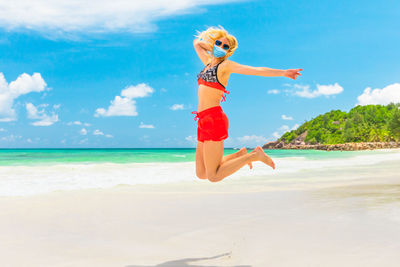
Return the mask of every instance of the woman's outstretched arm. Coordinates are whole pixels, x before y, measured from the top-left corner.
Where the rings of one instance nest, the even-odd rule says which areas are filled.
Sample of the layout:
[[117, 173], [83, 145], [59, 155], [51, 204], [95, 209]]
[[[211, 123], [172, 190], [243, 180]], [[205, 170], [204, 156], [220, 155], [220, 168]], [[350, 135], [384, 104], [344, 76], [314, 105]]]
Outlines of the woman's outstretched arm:
[[227, 71], [231, 73], [235, 73], [247, 75], [253, 75], [269, 77], [279, 77], [279, 76], [291, 78], [295, 80], [300, 75], [299, 71], [302, 71], [302, 69], [289, 69], [285, 70], [275, 69], [264, 67], [254, 67], [240, 64], [233, 61], [228, 60], [226, 66]]

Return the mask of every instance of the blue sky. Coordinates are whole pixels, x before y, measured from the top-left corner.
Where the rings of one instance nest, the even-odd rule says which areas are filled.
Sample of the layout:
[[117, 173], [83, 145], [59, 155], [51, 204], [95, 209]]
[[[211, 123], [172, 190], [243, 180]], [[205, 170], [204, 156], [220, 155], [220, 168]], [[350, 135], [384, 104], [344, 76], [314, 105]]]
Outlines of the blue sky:
[[0, 147], [6, 148], [57, 147], [195, 147], [196, 123], [191, 112], [197, 109], [197, 88], [196, 75], [203, 67], [194, 50], [192, 44], [196, 30], [205, 30], [208, 26], [221, 25], [237, 38], [239, 46], [230, 59], [245, 65], [270, 67], [278, 69], [303, 68], [302, 75], [296, 80], [280, 77], [266, 77], [232, 74], [227, 87], [230, 92], [222, 106], [229, 119], [229, 137], [225, 143], [225, 147], [233, 147], [261, 145], [321, 114], [334, 109], [349, 110], [357, 104], [386, 104], [391, 101], [400, 102], [400, 22], [400, 1], [371, 2], [367, 5], [362, 1], [200, 1], [196, 0], [154, 1], [147, 3], [143, 1], [99, 1], [96, 5], [83, 1], [77, 4], [65, 5], [66, 0], [55, 1], [39, 0], [34, 4], [26, 0], [6, 3], [0, 19]]

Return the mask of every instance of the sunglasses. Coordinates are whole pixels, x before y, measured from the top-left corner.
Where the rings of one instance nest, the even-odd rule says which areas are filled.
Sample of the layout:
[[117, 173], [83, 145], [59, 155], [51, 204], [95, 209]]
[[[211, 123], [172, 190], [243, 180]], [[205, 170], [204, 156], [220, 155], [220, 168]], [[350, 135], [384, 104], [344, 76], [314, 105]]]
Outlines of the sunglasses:
[[[227, 44], [225, 44], [221, 47], [225, 50], [228, 50], [229, 49], [229, 45]], [[216, 40], [215, 43], [215, 45], [220, 46], [221, 46], [222, 42], [220, 40]]]

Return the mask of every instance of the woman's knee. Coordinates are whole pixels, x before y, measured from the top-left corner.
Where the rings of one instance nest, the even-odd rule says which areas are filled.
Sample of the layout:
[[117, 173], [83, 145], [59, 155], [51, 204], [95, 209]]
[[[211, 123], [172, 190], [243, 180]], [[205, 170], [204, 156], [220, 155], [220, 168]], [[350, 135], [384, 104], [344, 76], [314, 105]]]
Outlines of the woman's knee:
[[207, 179], [207, 176], [205, 172], [197, 172], [196, 170], [196, 176], [200, 179]]
[[219, 182], [221, 179], [215, 176], [211, 176], [213, 177], [207, 177], [207, 179], [211, 182], [216, 183], [214, 182]]
[[220, 180], [218, 176], [217, 177], [217, 172], [207, 172], [206, 174], [206, 178], [211, 182], [218, 182]]

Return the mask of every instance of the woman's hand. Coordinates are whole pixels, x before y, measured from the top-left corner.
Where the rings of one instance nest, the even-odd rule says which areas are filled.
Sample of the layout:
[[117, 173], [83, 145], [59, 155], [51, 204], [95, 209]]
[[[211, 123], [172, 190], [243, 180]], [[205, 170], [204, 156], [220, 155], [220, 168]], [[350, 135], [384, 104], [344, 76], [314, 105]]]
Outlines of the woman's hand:
[[304, 70], [302, 69], [289, 69], [284, 71], [283, 76], [286, 77], [296, 80], [297, 76], [301, 75], [302, 74], [298, 72]]
[[195, 45], [193, 46], [198, 46], [203, 49], [207, 51], [210, 51], [211, 52], [213, 48], [213, 44], [212, 46], [211, 43], [205, 40], [201, 39], [197, 38], [199, 39], [194, 39], [193, 44]]

